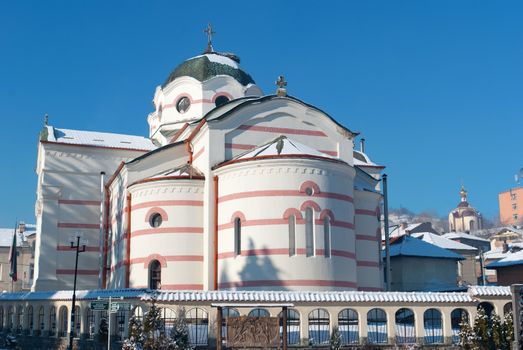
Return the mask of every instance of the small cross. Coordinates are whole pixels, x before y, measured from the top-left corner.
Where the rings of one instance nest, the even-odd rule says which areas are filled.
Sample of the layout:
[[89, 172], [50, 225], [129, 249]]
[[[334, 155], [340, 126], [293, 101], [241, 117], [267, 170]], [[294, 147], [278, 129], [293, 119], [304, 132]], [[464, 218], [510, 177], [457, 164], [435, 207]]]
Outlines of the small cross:
[[49, 118], [47, 114], [45, 114], [44, 119], [44, 125], [47, 126], [48, 126], [48, 118]]
[[278, 87], [276, 93], [277, 96], [287, 96], [287, 92], [285, 87], [287, 86], [287, 82], [285, 80], [283, 75], [280, 75], [275, 83]]
[[212, 26], [209, 22], [208, 25], [206, 29], [204, 31], [207, 35], [208, 43], [206, 53], [209, 52], [213, 52], [212, 40], [212, 36], [217, 33], [214, 31], [213, 30]]
[[274, 83], [280, 88], [285, 88], [283, 87], [287, 86], [287, 82], [285, 81], [284, 76], [280, 75], [278, 78], [278, 80]]

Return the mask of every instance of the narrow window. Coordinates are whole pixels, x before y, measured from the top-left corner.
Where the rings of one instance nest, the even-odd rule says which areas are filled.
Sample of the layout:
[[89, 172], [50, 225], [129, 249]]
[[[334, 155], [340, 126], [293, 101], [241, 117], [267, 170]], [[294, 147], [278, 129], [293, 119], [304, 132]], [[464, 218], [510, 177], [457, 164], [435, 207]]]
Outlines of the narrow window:
[[306, 239], [306, 256], [309, 257], [314, 255], [314, 237], [313, 220], [314, 220], [312, 207], [311, 209], [310, 207], [306, 209], [305, 214], [305, 219], [306, 225], [305, 229]]
[[288, 219], [289, 231], [289, 256], [294, 256], [296, 253], [295, 235], [296, 219], [295, 215], [290, 215]]
[[149, 288], [154, 290], [161, 289], [161, 265], [159, 261], [158, 260], [154, 260], [150, 263], [149, 268]]
[[239, 218], [235, 218], [234, 223], [234, 251], [236, 256], [241, 255], [241, 219]]
[[330, 218], [329, 216], [325, 216], [323, 220], [324, 232], [324, 256], [326, 257], [330, 257], [331, 255], [331, 229]]

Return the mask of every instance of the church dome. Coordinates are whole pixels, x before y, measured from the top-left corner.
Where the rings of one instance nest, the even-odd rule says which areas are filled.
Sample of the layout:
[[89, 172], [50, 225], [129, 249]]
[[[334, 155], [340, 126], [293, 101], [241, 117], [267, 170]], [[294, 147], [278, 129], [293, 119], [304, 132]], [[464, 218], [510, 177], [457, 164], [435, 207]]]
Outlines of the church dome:
[[251, 76], [242, 70], [239, 66], [240, 59], [233, 54], [225, 53], [209, 52], [186, 60], [173, 70], [162, 86], [163, 89], [165, 87], [176, 79], [183, 76], [189, 76], [201, 82], [206, 81], [216, 76], [230, 76], [244, 86], [255, 83]]

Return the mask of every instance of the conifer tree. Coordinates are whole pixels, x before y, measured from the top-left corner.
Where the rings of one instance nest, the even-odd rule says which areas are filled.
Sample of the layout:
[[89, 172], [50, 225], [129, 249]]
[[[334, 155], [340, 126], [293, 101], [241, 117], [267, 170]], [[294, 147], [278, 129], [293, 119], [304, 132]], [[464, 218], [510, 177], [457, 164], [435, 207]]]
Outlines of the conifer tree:
[[142, 350], [144, 341], [143, 330], [143, 326], [141, 320], [135, 316], [132, 316], [129, 321], [128, 327], [129, 331], [129, 338], [125, 339], [122, 345], [122, 350]]
[[148, 311], [144, 314], [143, 329], [143, 335], [144, 339], [143, 344], [143, 350], [161, 350], [166, 348], [167, 341], [165, 335], [164, 328], [164, 324], [161, 313], [161, 309], [156, 304], [156, 296], [153, 295], [151, 298], [151, 303]]
[[467, 315], [463, 315], [460, 323], [459, 340], [459, 346], [464, 349], [468, 350], [473, 349], [476, 341], [476, 337], [474, 332], [472, 328], [469, 323]]
[[342, 341], [338, 326], [335, 326], [333, 329], [330, 341], [330, 349], [333, 350], [337, 350], [341, 349], [342, 345]]
[[168, 350], [189, 350], [194, 348], [190, 345], [189, 332], [186, 317], [186, 311], [184, 307], [178, 307], [178, 316], [170, 333], [169, 345]]
[[473, 330], [475, 334], [476, 338], [475, 344], [477, 348], [481, 350], [485, 349], [489, 349], [489, 321], [484, 309], [481, 307], [479, 307], [474, 322]]
[[501, 349], [501, 345], [503, 336], [502, 331], [502, 327], [501, 318], [497, 314], [493, 312], [491, 318], [491, 328], [490, 332], [491, 336], [490, 338], [492, 343], [496, 350], [497, 349]]
[[502, 339], [500, 348], [503, 350], [510, 350], [514, 339], [513, 316], [512, 312], [507, 312], [504, 317], [504, 321], [502, 327]]

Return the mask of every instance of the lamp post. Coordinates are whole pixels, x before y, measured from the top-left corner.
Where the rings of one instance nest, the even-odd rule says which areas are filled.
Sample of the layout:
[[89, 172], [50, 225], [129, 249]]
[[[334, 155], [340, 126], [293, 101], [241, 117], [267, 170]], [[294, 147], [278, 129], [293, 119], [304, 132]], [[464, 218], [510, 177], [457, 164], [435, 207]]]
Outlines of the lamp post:
[[75, 321], [76, 315], [75, 311], [76, 293], [77, 274], [78, 266], [78, 261], [79, 253], [84, 252], [86, 247], [85, 244], [80, 245], [80, 237], [79, 233], [76, 237], [76, 244], [72, 240], [70, 243], [70, 248], [76, 250], [74, 277], [73, 294], [72, 298], [71, 319], [70, 339], [69, 344], [69, 350], [73, 350], [73, 343], [75, 327]]

